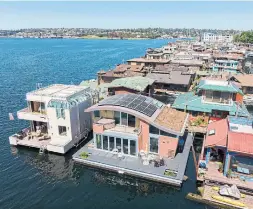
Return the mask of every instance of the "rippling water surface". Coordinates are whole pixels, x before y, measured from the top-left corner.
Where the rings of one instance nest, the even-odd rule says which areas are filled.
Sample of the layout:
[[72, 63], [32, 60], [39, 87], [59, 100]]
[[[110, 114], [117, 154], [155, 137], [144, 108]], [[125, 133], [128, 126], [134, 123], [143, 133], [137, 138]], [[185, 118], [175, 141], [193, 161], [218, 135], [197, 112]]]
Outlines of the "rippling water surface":
[[166, 40], [144, 40], [140, 41], [116, 40], [56, 40], [24, 39], [0, 39], [0, 158], [0, 209], [15, 208], [19, 209], [26, 208], [36, 209], [53, 208], [66, 209], [70, 208], [93, 209], [97, 208], [101, 209], [114, 208], [120, 209], [141, 208], [176, 209], [181, 208], [190, 209], [205, 208], [206, 206], [194, 203], [185, 199], [186, 192], [195, 192], [195, 179], [193, 161], [190, 157], [186, 173], [189, 179], [180, 190], [159, 184], [97, 170], [74, 164], [70, 156], [76, 150], [72, 150], [66, 157], [52, 154], [39, 155], [38, 150], [23, 148], [10, 148], [8, 141], [8, 136], [29, 125], [24, 121], [9, 121], [8, 114], [25, 107], [25, 93], [35, 89], [37, 83], [41, 83], [45, 86], [52, 83], [77, 84], [86, 79], [96, 78], [96, 72], [101, 69], [108, 69], [125, 60], [144, 55], [145, 50], [150, 47], [159, 47], [166, 44]]

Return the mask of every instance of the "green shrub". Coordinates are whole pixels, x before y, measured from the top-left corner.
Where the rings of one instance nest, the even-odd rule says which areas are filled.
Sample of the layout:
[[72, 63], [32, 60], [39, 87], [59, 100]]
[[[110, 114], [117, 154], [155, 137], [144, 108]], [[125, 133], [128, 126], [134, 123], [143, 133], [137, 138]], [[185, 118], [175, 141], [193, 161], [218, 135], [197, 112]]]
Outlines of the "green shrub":
[[87, 152], [82, 152], [80, 155], [81, 158], [84, 159], [88, 158], [88, 156], [89, 156]]

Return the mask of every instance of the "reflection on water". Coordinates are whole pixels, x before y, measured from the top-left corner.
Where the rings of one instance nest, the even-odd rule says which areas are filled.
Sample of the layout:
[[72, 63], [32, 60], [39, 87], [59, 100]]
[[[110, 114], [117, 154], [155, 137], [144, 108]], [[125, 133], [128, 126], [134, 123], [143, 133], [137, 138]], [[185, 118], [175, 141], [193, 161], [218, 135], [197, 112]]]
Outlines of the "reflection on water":
[[94, 183], [99, 184], [107, 184], [126, 190], [126, 189], [130, 191], [132, 193], [134, 193], [147, 196], [152, 194], [155, 193], [164, 193], [169, 194], [180, 191], [180, 188], [174, 187], [168, 185], [155, 182], [151, 181], [146, 181], [146, 180], [135, 177], [118, 174], [103, 170], [100, 170], [94, 169], [94, 174], [92, 179]]
[[39, 154], [38, 150], [20, 147], [12, 147], [11, 150], [12, 154], [19, 157], [24, 163], [28, 164], [39, 171], [39, 173], [43, 175], [43, 178], [48, 178], [49, 182], [52, 182], [52, 180], [59, 181], [66, 180], [79, 185], [80, 178], [85, 176], [87, 176], [83, 173], [88, 172], [91, 178], [92, 183], [96, 185], [109, 185], [121, 190], [127, 190], [133, 193], [146, 196], [155, 193], [161, 193], [172, 194], [179, 191], [181, 189], [156, 182], [148, 181], [138, 178], [124, 175], [112, 172], [89, 167], [76, 163], [71, 159], [73, 151], [65, 156], [49, 153]]
[[79, 172], [79, 170], [75, 168], [75, 165], [71, 158], [71, 155], [67, 155], [65, 156], [49, 153], [39, 154], [38, 150], [36, 149], [20, 147], [12, 147], [11, 150], [12, 154], [17, 156], [22, 159], [22, 161], [37, 169], [43, 176], [58, 180], [68, 179], [69, 180], [75, 181], [80, 177]]

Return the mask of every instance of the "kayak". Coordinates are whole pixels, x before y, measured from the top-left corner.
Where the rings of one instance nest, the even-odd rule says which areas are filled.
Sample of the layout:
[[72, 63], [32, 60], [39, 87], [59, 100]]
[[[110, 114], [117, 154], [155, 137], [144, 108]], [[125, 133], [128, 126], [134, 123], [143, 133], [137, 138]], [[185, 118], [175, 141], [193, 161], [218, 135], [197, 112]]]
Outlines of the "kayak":
[[216, 191], [219, 191], [221, 189], [217, 186], [213, 186], [212, 189]]
[[224, 197], [216, 195], [213, 195], [212, 198], [219, 201], [227, 203], [233, 205], [241, 207], [245, 207], [246, 205], [244, 203], [237, 201]]

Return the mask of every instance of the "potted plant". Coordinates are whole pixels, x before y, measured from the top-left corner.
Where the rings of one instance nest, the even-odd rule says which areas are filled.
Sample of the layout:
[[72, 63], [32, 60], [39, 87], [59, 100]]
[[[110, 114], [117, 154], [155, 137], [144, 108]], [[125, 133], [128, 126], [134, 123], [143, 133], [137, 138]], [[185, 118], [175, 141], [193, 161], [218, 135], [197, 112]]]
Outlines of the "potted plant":
[[221, 163], [220, 162], [218, 171], [221, 173], [223, 172], [223, 163]]
[[84, 159], [88, 158], [88, 156], [89, 156], [87, 152], [82, 152], [80, 155], [81, 158]]
[[228, 178], [231, 178], [232, 171], [233, 170], [229, 169], [227, 175]]

